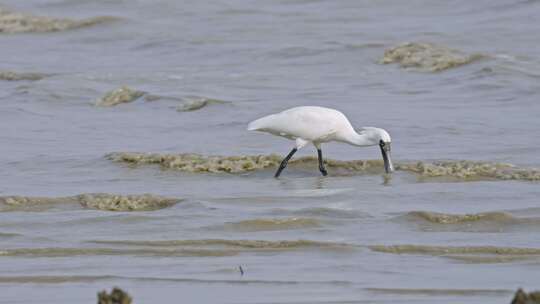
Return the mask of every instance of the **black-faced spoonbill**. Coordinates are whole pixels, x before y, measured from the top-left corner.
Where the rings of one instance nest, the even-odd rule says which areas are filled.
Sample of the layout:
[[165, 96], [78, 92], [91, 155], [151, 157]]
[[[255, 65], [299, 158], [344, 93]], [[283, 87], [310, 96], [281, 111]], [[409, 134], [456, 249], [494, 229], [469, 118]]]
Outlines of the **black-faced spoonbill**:
[[319, 169], [323, 176], [328, 175], [323, 163], [321, 144], [326, 142], [335, 141], [346, 143], [359, 147], [379, 145], [384, 162], [384, 167], [387, 174], [393, 171], [393, 166], [390, 155], [391, 145], [391, 137], [384, 129], [372, 127], [367, 127], [361, 128], [358, 133], [352, 126], [344, 114], [337, 110], [323, 107], [311, 106], [301, 106], [292, 108], [279, 113], [266, 116], [249, 123], [248, 128], [249, 131], [260, 131], [287, 138], [295, 141], [295, 148], [284, 158], [275, 174], [276, 179], [280, 175], [282, 171], [286, 166], [291, 157], [295, 154], [297, 150], [311, 143], [317, 148], [318, 155]]

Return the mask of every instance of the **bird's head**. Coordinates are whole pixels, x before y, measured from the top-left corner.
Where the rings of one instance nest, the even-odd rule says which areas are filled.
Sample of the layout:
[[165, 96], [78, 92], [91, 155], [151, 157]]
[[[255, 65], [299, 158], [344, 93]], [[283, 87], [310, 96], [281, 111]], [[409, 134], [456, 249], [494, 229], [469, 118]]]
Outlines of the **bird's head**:
[[369, 142], [373, 145], [377, 145], [380, 147], [384, 163], [386, 173], [391, 173], [394, 169], [391, 158], [391, 138], [389, 134], [386, 130], [380, 128], [372, 127], [363, 127], [359, 133], [359, 134], [363, 135], [368, 138]]

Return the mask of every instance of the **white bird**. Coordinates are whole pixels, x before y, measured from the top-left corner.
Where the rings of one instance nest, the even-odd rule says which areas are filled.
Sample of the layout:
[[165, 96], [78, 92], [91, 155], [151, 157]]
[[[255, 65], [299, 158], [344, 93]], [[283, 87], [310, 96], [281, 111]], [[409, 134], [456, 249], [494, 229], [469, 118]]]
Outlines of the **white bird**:
[[289, 154], [282, 161], [279, 168], [275, 174], [277, 179], [295, 152], [310, 143], [316, 147], [318, 153], [319, 169], [323, 176], [327, 176], [327, 172], [324, 166], [322, 156], [321, 143], [336, 141], [362, 147], [369, 146], [379, 145], [382, 153], [386, 173], [393, 172], [393, 167], [390, 155], [391, 145], [391, 137], [384, 129], [372, 127], [367, 127], [361, 128], [358, 133], [352, 126], [344, 114], [337, 110], [329, 108], [314, 106], [303, 106], [292, 108], [279, 113], [269, 115], [253, 121], [249, 123], [247, 130], [252, 131], [260, 131], [287, 138], [295, 141], [295, 146]]

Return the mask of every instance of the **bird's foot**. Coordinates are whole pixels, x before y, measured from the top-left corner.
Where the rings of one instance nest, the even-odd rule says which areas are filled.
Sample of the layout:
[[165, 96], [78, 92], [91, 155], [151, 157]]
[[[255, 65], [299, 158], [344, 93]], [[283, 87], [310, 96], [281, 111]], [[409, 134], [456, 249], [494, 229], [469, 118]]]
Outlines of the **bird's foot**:
[[327, 169], [321, 168], [320, 171], [323, 176], [327, 176], [328, 174], [326, 170]]

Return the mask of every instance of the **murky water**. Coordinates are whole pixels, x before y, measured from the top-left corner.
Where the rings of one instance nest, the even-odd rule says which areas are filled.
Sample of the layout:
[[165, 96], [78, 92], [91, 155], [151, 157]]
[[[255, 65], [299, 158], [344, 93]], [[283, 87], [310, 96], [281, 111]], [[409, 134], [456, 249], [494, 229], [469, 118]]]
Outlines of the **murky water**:
[[[540, 16], [539, 1], [460, 1], [456, 2], [410, 1], [223, 1], [213, 2], [149, 1], [5, 0], [0, 15], [0, 303], [93, 303], [97, 291], [117, 285], [129, 291], [138, 303], [178, 300], [193, 303], [507, 303], [516, 287], [536, 288], [540, 266], [540, 172], [540, 119], [540, 47], [537, 21]], [[356, 126], [378, 126], [390, 131], [397, 170], [391, 178], [384, 177], [378, 149], [334, 144], [322, 146], [328, 159], [329, 177], [319, 176], [312, 146], [303, 149], [278, 180], [272, 177], [278, 161], [293, 147], [290, 141], [244, 130], [250, 120], [297, 105], [320, 105], [341, 109]]]

